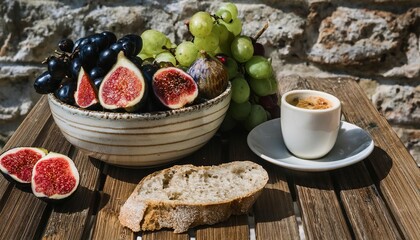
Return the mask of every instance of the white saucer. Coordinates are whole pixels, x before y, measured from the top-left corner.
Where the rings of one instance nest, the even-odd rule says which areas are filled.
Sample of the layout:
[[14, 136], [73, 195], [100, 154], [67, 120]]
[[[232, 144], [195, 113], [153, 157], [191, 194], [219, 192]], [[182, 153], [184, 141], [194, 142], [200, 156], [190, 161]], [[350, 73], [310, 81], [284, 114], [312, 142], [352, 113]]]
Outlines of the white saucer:
[[307, 160], [296, 157], [289, 152], [285, 146], [283, 140], [281, 133], [281, 128], [280, 119], [278, 118], [263, 123], [256, 127], [248, 134], [247, 141], [248, 145], [253, 152], [263, 159], [274, 164], [291, 169], [305, 171], [326, 171], [344, 167], [358, 162], [366, 158], [374, 150], [374, 144], [372, 139], [368, 133], [357, 126], [344, 121], [341, 122], [341, 126], [336, 143], [331, 151], [324, 157], [314, 160]]

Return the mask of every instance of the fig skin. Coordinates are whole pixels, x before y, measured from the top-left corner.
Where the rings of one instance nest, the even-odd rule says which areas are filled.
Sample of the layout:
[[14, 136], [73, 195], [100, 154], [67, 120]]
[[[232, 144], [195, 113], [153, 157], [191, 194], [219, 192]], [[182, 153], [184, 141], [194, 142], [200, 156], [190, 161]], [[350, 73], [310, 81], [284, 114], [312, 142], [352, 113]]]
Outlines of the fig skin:
[[[148, 93], [148, 89], [147, 82], [139, 68], [129, 59], [125, 56], [123, 50], [118, 53], [117, 61], [103, 79], [102, 83], [100, 86], [98, 95], [100, 104], [104, 109], [115, 111], [119, 111], [123, 110], [127, 112], [133, 112], [141, 110], [145, 104], [147, 97]], [[136, 80], [140, 81], [141, 88], [137, 96], [133, 99], [126, 102], [123, 106], [120, 100], [122, 99], [116, 99], [116, 102], [112, 103], [106, 98], [108, 97], [106, 92], [111, 90], [109, 88], [111, 87], [108, 82], [113, 81], [118, 84], [121, 83], [121, 80], [125, 80], [127, 78], [121, 79], [112, 79], [113, 77], [117, 77], [116, 71], [120, 71], [124, 69], [128, 69], [128, 74], [134, 74], [137, 78]], [[130, 84], [135, 85], [135, 83], [131, 82], [123, 82], [123, 84]], [[115, 95], [117, 96], [121, 96], [121, 93], [116, 92]], [[121, 87], [122, 88], [113, 91], [118, 91], [127, 88]]]
[[196, 59], [190, 67], [187, 72], [196, 82], [198, 86], [200, 96], [206, 99], [211, 99], [216, 97], [226, 90], [229, 80], [228, 73], [224, 65], [217, 59], [209, 55], [204, 51], [200, 51], [201, 56]]
[[[75, 192], [78, 187], [80, 182], [80, 178], [79, 173], [74, 163], [70, 158], [65, 155], [58, 153], [50, 152], [36, 163], [34, 167], [32, 172], [31, 187], [33, 194], [40, 199], [53, 201], [67, 198]], [[45, 189], [38, 189], [39, 179], [45, 174], [44, 170], [49, 169], [47, 166], [60, 167], [60, 170], [68, 170], [58, 177], [67, 177], [65, 183], [69, 183], [70, 181], [74, 181], [74, 185], [68, 192], [64, 193], [56, 193], [49, 195], [44, 192], [37, 190], [47, 190]], [[59, 165], [55, 166], [52, 164], [55, 160]], [[38, 169], [39, 165], [44, 167], [42, 169]], [[44, 184], [44, 181], [40, 182]]]

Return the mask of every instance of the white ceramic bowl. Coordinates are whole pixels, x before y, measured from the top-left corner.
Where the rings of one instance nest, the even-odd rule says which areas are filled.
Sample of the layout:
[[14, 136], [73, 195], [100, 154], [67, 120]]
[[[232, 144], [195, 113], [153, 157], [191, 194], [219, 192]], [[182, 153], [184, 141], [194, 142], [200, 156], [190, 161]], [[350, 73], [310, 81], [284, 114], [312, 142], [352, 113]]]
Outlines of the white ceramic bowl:
[[73, 145], [86, 152], [91, 156], [111, 164], [129, 167], [147, 167], [165, 164], [191, 154], [207, 143], [217, 131], [225, 116], [228, 109], [231, 97], [231, 88], [230, 83], [226, 90], [219, 96], [203, 103], [175, 110], [136, 114], [85, 110], [61, 102], [52, 94], [48, 94], [48, 100], [54, 120], [67, 140]]

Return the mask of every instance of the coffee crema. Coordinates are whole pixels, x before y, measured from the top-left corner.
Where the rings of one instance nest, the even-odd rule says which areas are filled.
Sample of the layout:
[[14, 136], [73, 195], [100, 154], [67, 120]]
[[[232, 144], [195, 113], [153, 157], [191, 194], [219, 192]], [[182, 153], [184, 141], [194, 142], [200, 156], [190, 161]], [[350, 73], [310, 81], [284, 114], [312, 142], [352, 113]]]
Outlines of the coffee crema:
[[323, 109], [327, 109], [332, 107], [332, 105], [330, 101], [324, 98], [317, 96], [307, 96], [309, 97], [302, 98], [296, 97], [289, 103], [297, 107], [305, 109], [318, 110]]

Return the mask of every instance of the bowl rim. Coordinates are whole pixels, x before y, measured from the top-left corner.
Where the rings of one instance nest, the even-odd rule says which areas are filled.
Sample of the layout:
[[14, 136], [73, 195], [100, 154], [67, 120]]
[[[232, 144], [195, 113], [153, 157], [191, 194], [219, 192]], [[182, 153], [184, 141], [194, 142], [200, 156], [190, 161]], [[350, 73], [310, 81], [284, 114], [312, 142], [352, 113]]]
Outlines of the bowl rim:
[[48, 93], [48, 101], [53, 104], [72, 114], [76, 114], [84, 116], [113, 119], [157, 119], [164, 118], [170, 116], [177, 116], [198, 110], [204, 109], [211, 106], [221, 102], [228, 97], [231, 93], [231, 85], [230, 80], [225, 90], [220, 94], [214, 98], [208, 100], [202, 103], [196, 104], [181, 108], [177, 109], [160, 111], [152, 112], [136, 113], [122, 112], [111, 112], [99, 110], [92, 110], [84, 109], [65, 103], [61, 101], [52, 93]]

